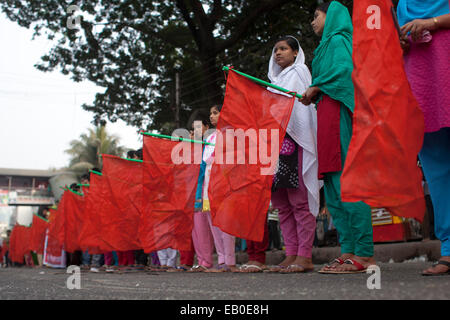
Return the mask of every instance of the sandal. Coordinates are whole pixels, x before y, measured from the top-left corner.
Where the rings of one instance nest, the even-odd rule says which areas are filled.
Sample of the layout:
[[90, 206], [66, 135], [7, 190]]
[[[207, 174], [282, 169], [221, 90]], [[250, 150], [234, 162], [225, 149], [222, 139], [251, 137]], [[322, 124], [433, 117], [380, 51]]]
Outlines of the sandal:
[[[344, 264], [345, 262], [343, 259], [339, 258], [335, 258], [334, 260], [325, 265], [322, 269], [317, 272], [322, 273], [330, 273], [326, 271], [332, 270], [334, 270], [336, 266], [338, 266]], [[334, 267], [333, 265], [334, 263]]]
[[231, 271], [229, 267], [225, 264], [220, 264], [216, 267], [218, 268], [212, 268], [205, 271], [205, 272], [210, 273], [218, 273], [227, 272]]
[[271, 266], [264, 270], [263, 271], [263, 272], [270, 273], [278, 273], [287, 268], [286, 266], [280, 265], [274, 265], [276, 266]]
[[189, 270], [191, 270], [183, 266], [176, 266], [178, 267], [166, 270], [166, 272], [184, 272]]
[[443, 265], [447, 267], [448, 268], [446, 272], [438, 272], [440, 273], [434, 272], [425, 272], [427, 271], [422, 272], [422, 275], [425, 276], [435, 276], [450, 275], [450, 262], [444, 260], [440, 260], [430, 268], [434, 268], [438, 265]]
[[[257, 265], [251, 264], [245, 264], [241, 266], [240, 266], [236, 272], [241, 273], [258, 273], [262, 272], [267, 269]], [[249, 269], [257, 269], [253, 271], [249, 271]]]
[[209, 269], [207, 267], [200, 265], [196, 265], [194, 266], [185, 272], [190, 272], [194, 273], [195, 271], [195, 273], [200, 272], [205, 272]]
[[341, 271], [335, 269], [323, 270], [319, 271], [320, 273], [325, 274], [348, 274], [365, 273], [367, 270], [368, 269], [354, 259], [346, 259], [344, 262], [344, 264], [350, 264], [356, 267], [356, 269], [355, 270], [351, 270]]
[[284, 274], [291, 273], [304, 273], [311, 272], [315, 269], [313, 268], [307, 269], [301, 265], [297, 264], [292, 264], [279, 272]]

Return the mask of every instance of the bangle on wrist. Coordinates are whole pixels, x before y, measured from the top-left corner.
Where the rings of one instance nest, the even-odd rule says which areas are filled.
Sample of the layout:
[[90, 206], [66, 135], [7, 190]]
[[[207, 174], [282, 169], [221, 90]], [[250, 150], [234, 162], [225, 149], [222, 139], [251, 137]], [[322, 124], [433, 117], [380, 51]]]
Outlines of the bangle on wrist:
[[436, 28], [440, 27], [438, 25], [438, 21], [436, 17], [433, 17], [432, 19]]

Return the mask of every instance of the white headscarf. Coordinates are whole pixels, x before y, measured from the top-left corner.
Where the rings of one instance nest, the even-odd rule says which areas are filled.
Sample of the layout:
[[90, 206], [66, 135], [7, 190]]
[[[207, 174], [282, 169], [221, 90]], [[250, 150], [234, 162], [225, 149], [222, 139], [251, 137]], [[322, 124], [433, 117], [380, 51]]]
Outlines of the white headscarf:
[[[303, 163], [302, 174], [304, 183], [308, 190], [308, 200], [309, 208], [312, 214], [317, 215], [319, 211], [319, 192], [321, 184], [318, 179], [317, 142], [317, 114], [314, 105], [305, 106], [296, 99], [295, 100], [289, 123], [287, 128], [287, 132], [303, 150]], [[305, 64], [305, 58], [304, 53], [296, 37], [288, 36], [297, 41], [299, 50], [294, 63], [290, 66], [283, 69], [276, 63], [273, 48], [269, 63], [268, 77], [273, 84], [288, 90], [301, 94], [305, 92], [311, 84], [312, 80], [310, 72], [308, 68]], [[284, 94], [275, 89], [268, 88], [272, 92]]]

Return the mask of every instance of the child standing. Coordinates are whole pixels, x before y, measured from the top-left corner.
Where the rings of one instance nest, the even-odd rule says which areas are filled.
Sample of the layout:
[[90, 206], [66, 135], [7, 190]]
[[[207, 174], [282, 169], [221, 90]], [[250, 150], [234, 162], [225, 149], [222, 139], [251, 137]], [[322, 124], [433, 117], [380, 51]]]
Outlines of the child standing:
[[[280, 153], [277, 171], [274, 176], [272, 191], [272, 205], [278, 210], [280, 225], [286, 248], [286, 258], [272, 271], [295, 272], [305, 272], [313, 270], [312, 257], [312, 250], [316, 225], [316, 219], [319, 209], [319, 189], [317, 151], [317, 115], [314, 108], [305, 106], [296, 99]], [[304, 92], [311, 83], [311, 75], [306, 65], [304, 54], [297, 39], [291, 36], [287, 36], [279, 39], [274, 46], [270, 60], [268, 76], [272, 83], [279, 86], [297, 93]]]
[[[200, 177], [204, 169], [204, 177], [203, 181], [199, 181], [199, 187], [202, 192], [202, 212], [196, 212], [194, 219], [194, 226], [193, 235], [194, 245], [199, 263], [199, 266], [195, 266], [191, 271], [212, 272], [237, 271], [236, 265], [235, 248], [235, 237], [223, 232], [219, 228], [212, 225], [209, 200], [208, 195], [208, 189], [212, 165], [214, 158], [214, 145], [216, 141], [217, 131], [215, 131], [205, 140], [208, 144], [204, 147], [203, 154], [203, 158]], [[213, 127], [217, 126], [222, 105], [214, 105], [210, 110], [210, 122]], [[212, 268], [212, 252], [211, 233], [218, 257], [218, 268]], [[201, 187], [200, 183], [204, 184]], [[200, 204], [201, 202], [195, 203]]]

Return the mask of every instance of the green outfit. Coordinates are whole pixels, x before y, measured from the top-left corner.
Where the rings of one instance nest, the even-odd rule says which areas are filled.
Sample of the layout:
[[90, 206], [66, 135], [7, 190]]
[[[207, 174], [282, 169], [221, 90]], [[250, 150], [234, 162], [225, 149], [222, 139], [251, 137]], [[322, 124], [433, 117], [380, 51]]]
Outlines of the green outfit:
[[[342, 166], [343, 168], [352, 134], [352, 121], [350, 113], [354, 111], [354, 89], [351, 76], [353, 70], [352, 53], [352, 35], [353, 31], [352, 22], [347, 8], [334, 0], [330, 5], [327, 14], [321, 42], [314, 52], [315, 57], [312, 63], [312, 86], [317, 86], [325, 94], [341, 103], [340, 112], [340, 142]], [[342, 202], [340, 194], [340, 179], [342, 171], [324, 174], [324, 191], [326, 203], [339, 235], [342, 253], [352, 253], [358, 256], [365, 257], [373, 257], [373, 233], [371, 217], [371, 208], [363, 202]]]

